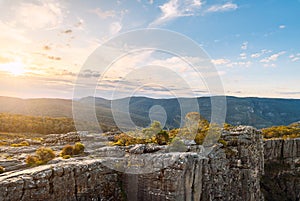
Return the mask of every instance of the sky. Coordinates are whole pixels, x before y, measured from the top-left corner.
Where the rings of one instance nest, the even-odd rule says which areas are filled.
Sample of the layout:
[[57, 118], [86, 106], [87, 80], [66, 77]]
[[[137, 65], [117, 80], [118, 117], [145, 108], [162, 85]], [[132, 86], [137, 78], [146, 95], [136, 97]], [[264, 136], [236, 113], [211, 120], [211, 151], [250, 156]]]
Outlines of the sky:
[[[300, 42], [299, 38], [300, 32], [300, 0], [294, 0], [192, 0], [121, 0], [117, 1], [71, 0], [62, 1], [56, 0], [0, 0], [0, 96], [8, 96], [24, 98], [74, 98], [74, 88], [80, 89], [75, 98], [93, 95], [111, 99], [129, 96], [147, 96], [160, 98], [216, 95], [220, 94], [243, 97], [300, 98]], [[101, 66], [102, 62], [92, 57], [102, 58], [98, 50], [104, 44], [111, 43], [124, 34], [144, 29], [170, 31], [170, 36], [178, 34], [196, 43], [204, 51], [202, 55], [193, 54], [193, 48], [188, 55], [178, 55], [145, 47], [115, 59], [110, 66]], [[142, 35], [135, 40], [151, 43], [162, 36]], [[108, 50], [106, 57], [113, 55], [113, 50]], [[174, 47], [182, 42], [173, 40]], [[123, 42], [123, 48], [130, 43]], [[164, 41], [160, 41], [160, 46], [165, 45]], [[208, 67], [213, 70], [209, 71], [203, 70]], [[196, 70], [190, 64], [196, 64]], [[217, 87], [217, 91], [212, 90]]]

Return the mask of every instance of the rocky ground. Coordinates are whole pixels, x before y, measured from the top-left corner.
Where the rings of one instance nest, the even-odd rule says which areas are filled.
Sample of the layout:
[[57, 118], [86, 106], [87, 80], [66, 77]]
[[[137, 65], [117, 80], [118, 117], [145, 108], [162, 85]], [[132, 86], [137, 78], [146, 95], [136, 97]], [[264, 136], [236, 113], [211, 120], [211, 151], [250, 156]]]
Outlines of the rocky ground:
[[[299, 175], [300, 139], [282, 141], [278, 140], [263, 141], [261, 133], [252, 127], [241, 126], [229, 131], [223, 131], [222, 136], [223, 141], [209, 149], [202, 146], [187, 143], [186, 149], [179, 151], [177, 147], [138, 144], [125, 147], [108, 146], [108, 142], [115, 133], [97, 134], [80, 132], [61, 135], [48, 135], [43, 140], [31, 142], [29, 146], [22, 147], [0, 146], [1, 157], [0, 166], [4, 166], [6, 170], [0, 177], [0, 200], [131, 200], [197, 200], [201, 201], [218, 200], [231, 201], [240, 200], [251, 201], [264, 200], [263, 192], [266, 200], [300, 200]], [[63, 146], [67, 144], [73, 144], [80, 140], [86, 147], [84, 155], [69, 159], [55, 158], [46, 165], [30, 168], [23, 162], [27, 154], [33, 154], [38, 147], [43, 146], [51, 147], [58, 155]], [[269, 188], [272, 184], [282, 189], [284, 196], [274, 196], [274, 190]], [[279, 170], [274, 172], [273, 163], [286, 164]], [[282, 174], [286, 180], [278, 183], [270, 180], [282, 179]], [[27, 139], [19, 139], [19, 143]], [[280, 199], [285, 196], [288, 199]]]
[[[28, 167], [25, 162], [26, 157], [35, 153], [38, 148], [43, 146], [46, 147], [51, 147], [56, 154], [57, 158], [49, 162], [54, 163], [62, 162], [64, 160], [59, 157], [59, 153], [66, 144], [73, 144], [80, 141], [80, 133], [73, 132], [66, 134], [54, 134], [46, 135], [45, 137], [37, 139], [23, 138], [18, 138], [11, 140], [7, 139], [0, 141], [3, 144], [5, 141], [5, 146], [0, 146], [0, 166], [4, 167], [6, 172], [14, 171], [18, 171], [29, 168]], [[26, 146], [20, 145], [26, 141]]]

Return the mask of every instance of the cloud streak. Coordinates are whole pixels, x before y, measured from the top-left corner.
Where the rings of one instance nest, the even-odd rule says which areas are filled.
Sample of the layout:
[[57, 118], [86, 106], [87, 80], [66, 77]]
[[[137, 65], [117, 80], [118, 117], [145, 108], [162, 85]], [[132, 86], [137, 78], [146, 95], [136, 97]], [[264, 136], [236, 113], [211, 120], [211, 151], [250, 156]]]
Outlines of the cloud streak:
[[282, 52], [279, 52], [268, 57], [264, 57], [266, 58], [260, 60], [261, 63], [268, 63], [277, 61], [278, 58], [286, 53], [285, 51], [280, 51]]
[[226, 59], [213, 59], [212, 62], [214, 65], [224, 65], [230, 63], [230, 60]]
[[201, 0], [171, 0], [166, 3], [160, 6], [159, 7], [159, 8], [161, 12], [161, 16], [154, 21], [148, 26], [151, 27], [159, 26], [167, 22], [180, 17], [191, 16], [196, 15], [200, 8], [202, 7], [203, 3]]
[[238, 6], [237, 4], [230, 3], [232, 2], [228, 2], [224, 4], [222, 4], [214, 5], [210, 7], [205, 11], [208, 13], [219, 12], [223, 12], [235, 10], [239, 7]]
[[116, 16], [116, 14], [114, 10], [110, 10], [104, 11], [99, 8], [95, 8], [97, 9], [90, 10], [89, 12], [95, 14], [100, 18], [103, 19], [112, 18]]

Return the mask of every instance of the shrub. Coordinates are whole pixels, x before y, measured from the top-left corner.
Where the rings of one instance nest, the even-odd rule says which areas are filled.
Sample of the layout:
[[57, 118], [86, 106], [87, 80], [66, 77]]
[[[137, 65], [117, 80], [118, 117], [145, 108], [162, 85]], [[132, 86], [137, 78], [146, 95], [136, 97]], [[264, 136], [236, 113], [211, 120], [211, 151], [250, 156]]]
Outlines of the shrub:
[[64, 147], [63, 148], [60, 155], [62, 157], [65, 159], [64, 157], [76, 155], [84, 153], [84, 150], [85, 148], [83, 144], [79, 142], [77, 142], [74, 146], [70, 145], [67, 145]]
[[174, 138], [177, 136], [180, 131], [180, 129], [178, 128], [174, 129], [173, 129], [169, 131], [169, 138], [173, 139]]
[[37, 156], [28, 155], [26, 158], [25, 163], [26, 161], [26, 164], [30, 165], [28, 166], [33, 166], [37, 165], [39, 160]]
[[17, 144], [12, 144], [9, 146], [13, 147], [17, 147], [28, 146], [30, 145], [27, 141], [23, 141]]
[[291, 138], [296, 138], [300, 137], [300, 128], [296, 125], [298, 124], [292, 124], [288, 126], [272, 126], [274, 127], [266, 128], [262, 129], [262, 133], [265, 139], [266, 138], [282, 138], [286, 139]]
[[50, 148], [44, 147], [40, 147], [40, 148], [36, 150], [36, 155], [28, 155], [26, 158], [25, 162], [30, 166], [35, 166], [45, 164], [51, 160], [55, 158], [55, 154], [53, 150]]
[[0, 174], [4, 173], [5, 169], [4, 167], [0, 166]]
[[157, 144], [161, 145], [165, 145], [167, 144], [169, 140], [169, 136], [167, 132], [162, 130], [160, 132], [156, 134], [155, 139], [157, 143]]
[[36, 150], [36, 154], [39, 159], [42, 163], [46, 163], [51, 160], [55, 158], [55, 154], [53, 150], [50, 148], [44, 147], [40, 147], [40, 148]]
[[200, 145], [203, 144], [204, 140], [206, 136], [206, 133], [204, 132], [199, 132], [201, 133], [197, 133], [194, 140], [196, 144]]
[[69, 156], [73, 155], [73, 149], [74, 149], [72, 145], [65, 145], [62, 150], [60, 155], [62, 156], [62, 157], [66, 155], [71, 155]]
[[114, 145], [121, 146], [128, 146], [134, 144], [145, 144], [146, 142], [146, 140], [144, 139], [133, 137], [124, 133], [117, 135], [114, 137], [115, 142]]
[[85, 147], [82, 143], [78, 142], [77, 143], [76, 142], [74, 146], [73, 153], [75, 155], [82, 154], [84, 151]]

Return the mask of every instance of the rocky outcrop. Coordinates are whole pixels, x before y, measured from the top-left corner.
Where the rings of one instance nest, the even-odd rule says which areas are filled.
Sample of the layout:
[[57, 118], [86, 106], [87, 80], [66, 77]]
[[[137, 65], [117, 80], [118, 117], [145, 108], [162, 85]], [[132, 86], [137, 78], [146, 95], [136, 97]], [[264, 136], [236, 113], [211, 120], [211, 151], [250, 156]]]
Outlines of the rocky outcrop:
[[162, 168], [158, 171], [149, 174], [131, 175], [127, 174], [123, 175], [125, 193], [130, 198], [127, 200], [193, 200], [202, 201], [217, 200], [232, 201], [239, 200], [256, 201], [263, 200], [259, 184], [259, 179], [263, 171], [263, 146], [261, 136], [257, 131], [250, 127], [241, 127], [228, 132], [224, 132], [222, 137], [225, 141], [227, 145], [223, 146], [220, 144], [214, 147], [207, 157], [202, 157], [200, 153], [175, 153], [171, 153], [170, 158], [178, 157], [173, 164], [166, 168]]
[[63, 134], [50, 134], [45, 137], [43, 141], [43, 144], [46, 146], [50, 146], [54, 145], [56, 146], [58, 145], [73, 144], [80, 141], [80, 133], [74, 132], [69, 132], [71, 133]]
[[79, 161], [54, 165], [46, 165], [5, 175], [0, 177], [0, 200], [4, 201], [39, 200], [71, 200], [69, 201], [78, 200], [96, 200], [94, 199], [103, 200], [124, 200], [120, 183], [119, 177], [117, 172], [113, 171], [102, 165], [100, 160], [87, 160], [83, 161]]
[[262, 178], [261, 183], [262, 190], [264, 194], [267, 201], [296, 201], [300, 200], [300, 138], [295, 139], [285, 139], [287, 140], [280, 139], [266, 140], [264, 143], [265, 174]]
[[[204, 148], [200, 146], [192, 146], [188, 148], [189, 152], [170, 152], [164, 148], [137, 146], [129, 148], [130, 152], [125, 149], [122, 155], [122, 149], [105, 147], [99, 149], [100, 158], [89, 160], [79, 160], [37, 167], [13, 173], [4, 173], [0, 178], [0, 200], [131, 200], [192, 200], [203, 201], [216, 200], [233, 201], [237, 200], [250, 201], [258, 201], [263, 199], [260, 189], [260, 178], [263, 171], [263, 149], [262, 138], [259, 132], [251, 127], [238, 127], [237, 129], [223, 132], [222, 137], [222, 144], [215, 145], [207, 156]], [[121, 167], [125, 171], [119, 172], [107, 167], [108, 164]], [[130, 173], [134, 173], [136, 167], [136, 173], [150, 169], [143, 174], [133, 174], [126, 173], [126, 169], [131, 169]], [[156, 150], [158, 152], [150, 153]]]

